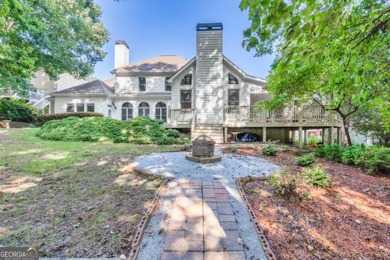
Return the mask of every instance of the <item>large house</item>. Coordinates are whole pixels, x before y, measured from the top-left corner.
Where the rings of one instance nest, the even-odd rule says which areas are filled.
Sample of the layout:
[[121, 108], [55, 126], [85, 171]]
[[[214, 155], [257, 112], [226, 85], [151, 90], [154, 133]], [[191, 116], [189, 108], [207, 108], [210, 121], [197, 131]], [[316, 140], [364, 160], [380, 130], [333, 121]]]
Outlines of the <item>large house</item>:
[[270, 98], [265, 89], [266, 83], [264, 79], [252, 76], [247, 74], [231, 61], [223, 55], [223, 25], [219, 23], [211, 24], [198, 24], [196, 28], [197, 40], [196, 55], [191, 61], [175, 55], [159, 56], [139, 62], [129, 64], [129, 48], [125, 41], [115, 41], [115, 67], [112, 71], [115, 81], [113, 88], [99, 80], [94, 81], [52, 93], [50, 108], [52, 113], [85, 111], [98, 112], [106, 116], [120, 120], [127, 120], [137, 116], [148, 116], [154, 119], [164, 120], [166, 128], [184, 129], [191, 130], [192, 139], [205, 134], [210, 136], [217, 142], [225, 142], [239, 132], [251, 132], [260, 135], [263, 140], [279, 140], [283, 142], [304, 141], [308, 135], [306, 131], [313, 129], [327, 137], [329, 143], [333, 143], [336, 139], [341, 140], [340, 122], [335, 115], [316, 105], [303, 105], [291, 104], [272, 110], [266, 110], [254, 104], [258, 102]]

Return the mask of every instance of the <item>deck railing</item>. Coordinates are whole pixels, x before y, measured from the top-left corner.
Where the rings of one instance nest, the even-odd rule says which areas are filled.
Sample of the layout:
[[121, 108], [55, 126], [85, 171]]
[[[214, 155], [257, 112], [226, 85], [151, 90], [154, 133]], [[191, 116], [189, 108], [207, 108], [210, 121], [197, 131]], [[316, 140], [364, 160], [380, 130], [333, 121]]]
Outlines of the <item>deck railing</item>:
[[169, 109], [168, 123], [190, 123], [192, 120], [194, 116], [193, 109]]
[[[224, 124], [228, 126], [240, 124], [241, 126], [246, 124], [254, 126], [256, 125], [269, 124], [275, 123], [281, 125], [286, 124], [290, 125], [293, 123], [297, 125], [305, 123], [325, 124], [323, 125], [332, 124], [337, 124], [341, 122], [340, 118], [333, 112], [325, 109], [319, 105], [311, 104], [312, 105], [290, 106], [279, 107], [271, 110], [265, 109], [259, 106], [226, 106], [224, 110]], [[196, 113], [194, 109], [169, 109], [168, 121], [168, 125], [181, 125], [194, 123], [196, 118]]]
[[339, 120], [336, 114], [335, 114], [330, 111], [325, 109], [318, 105], [305, 105], [301, 106], [290, 106], [278, 107], [271, 110], [265, 109], [259, 106], [227, 106], [225, 109], [225, 122], [236, 122], [259, 123], [282, 122], [280, 123], [317, 122], [328, 123], [335, 122]]

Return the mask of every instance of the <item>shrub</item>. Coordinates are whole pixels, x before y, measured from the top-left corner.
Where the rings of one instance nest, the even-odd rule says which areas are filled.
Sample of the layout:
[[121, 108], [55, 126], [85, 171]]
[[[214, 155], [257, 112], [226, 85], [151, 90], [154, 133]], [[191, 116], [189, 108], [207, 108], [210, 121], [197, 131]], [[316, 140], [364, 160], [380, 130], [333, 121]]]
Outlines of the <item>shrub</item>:
[[294, 160], [295, 163], [301, 166], [308, 166], [313, 164], [314, 162], [315, 164], [315, 158], [314, 154], [306, 154], [306, 155], [295, 157]]
[[352, 165], [361, 165], [363, 156], [365, 149], [364, 145], [353, 145], [343, 148], [341, 159], [341, 162], [345, 164]]
[[172, 137], [174, 135], [174, 130], [170, 131], [164, 128], [157, 122], [147, 117], [137, 117], [130, 120], [123, 121], [102, 117], [87, 117], [81, 118], [73, 117], [69, 117], [61, 120], [52, 120], [44, 124], [36, 135], [43, 139], [67, 141], [88, 141], [92, 142], [108, 140], [117, 143], [155, 144], [178, 144], [186, 142], [183, 139]]
[[361, 164], [365, 170], [369, 173], [376, 173], [389, 174], [390, 172], [390, 148], [378, 146], [370, 146], [365, 149], [363, 154], [362, 155], [361, 160]]
[[20, 100], [8, 99], [0, 99], [0, 119], [6, 120], [17, 121], [21, 122], [34, 123], [36, 120], [38, 114], [37, 110], [33, 107]]
[[285, 169], [282, 170], [282, 171], [278, 173], [271, 176], [267, 181], [268, 184], [274, 187], [277, 194], [286, 196], [290, 196], [295, 194], [295, 190], [297, 186], [297, 176], [290, 173]]
[[261, 150], [262, 152], [262, 154], [270, 156], [275, 156], [277, 154], [277, 150], [275, 148], [272, 144], [268, 144], [264, 146], [263, 146]]
[[323, 149], [324, 157], [326, 158], [337, 162], [341, 162], [342, 160], [342, 153], [343, 149], [340, 145], [336, 144], [332, 144], [334, 145], [327, 145], [323, 147], [324, 151]]
[[303, 170], [300, 174], [300, 176], [304, 182], [316, 186], [326, 187], [330, 185], [331, 177], [323, 168], [319, 166], [314, 166], [316, 167], [307, 168]]
[[86, 112], [69, 112], [67, 113], [61, 113], [49, 114], [39, 115], [37, 119], [37, 124], [40, 126], [44, 125], [45, 123], [50, 121], [53, 120], [57, 120], [64, 119], [70, 117], [76, 117], [80, 118], [87, 117], [103, 117], [104, 115], [100, 113]]

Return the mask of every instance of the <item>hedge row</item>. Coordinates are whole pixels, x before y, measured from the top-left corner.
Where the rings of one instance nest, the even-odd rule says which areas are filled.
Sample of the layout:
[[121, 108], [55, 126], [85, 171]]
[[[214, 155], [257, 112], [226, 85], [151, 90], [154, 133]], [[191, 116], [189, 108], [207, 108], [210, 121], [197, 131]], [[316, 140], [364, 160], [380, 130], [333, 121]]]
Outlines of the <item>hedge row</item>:
[[363, 145], [354, 145], [343, 147], [339, 145], [335, 144], [333, 145], [319, 145], [315, 151], [315, 154], [320, 157], [322, 157], [345, 164], [359, 166], [364, 168], [368, 173], [390, 174], [390, 148], [381, 146], [370, 146], [366, 147]]
[[37, 118], [37, 123], [40, 127], [41, 126], [48, 122], [52, 120], [57, 120], [64, 119], [70, 117], [76, 117], [80, 118], [89, 117], [103, 117], [104, 115], [100, 113], [88, 112], [69, 112], [65, 113], [61, 113], [49, 114], [39, 115]]
[[38, 114], [38, 111], [33, 107], [25, 103], [24, 101], [12, 99], [0, 99], [0, 120], [9, 120], [14, 121], [31, 123], [35, 122]]
[[53, 120], [44, 124], [38, 132], [37, 136], [43, 139], [61, 141], [87, 141], [91, 142], [104, 141], [110, 141], [116, 143], [156, 144], [179, 144], [187, 142], [188, 140], [180, 138], [178, 131], [170, 129], [163, 128], [161, 124], [147, 117], [137, 117], [130, 120], [122, 121], [114, 119], [102, 117], [87, 117], [83, 118], [69, 117], [61, 120]]

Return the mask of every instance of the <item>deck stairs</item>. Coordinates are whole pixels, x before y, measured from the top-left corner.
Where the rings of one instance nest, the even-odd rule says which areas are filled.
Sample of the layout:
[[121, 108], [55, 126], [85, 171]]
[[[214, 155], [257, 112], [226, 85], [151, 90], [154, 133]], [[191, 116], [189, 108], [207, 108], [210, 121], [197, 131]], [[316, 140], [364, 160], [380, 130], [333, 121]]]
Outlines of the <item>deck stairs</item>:
[[210, 124], [202, 124], [200, 125], [196, 125], [195, 128], [193, 135], [193, 140], [202, 135], [205, 135], [210, 137], [217, 143], [222, 143], [224, 142], [223, 133], [223, 127], [222, 125]]

